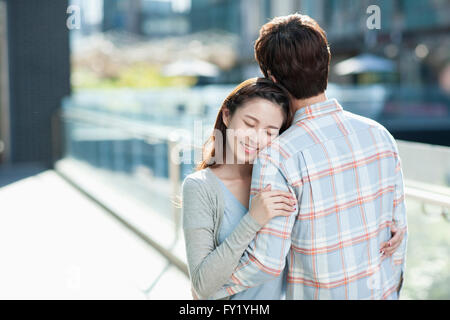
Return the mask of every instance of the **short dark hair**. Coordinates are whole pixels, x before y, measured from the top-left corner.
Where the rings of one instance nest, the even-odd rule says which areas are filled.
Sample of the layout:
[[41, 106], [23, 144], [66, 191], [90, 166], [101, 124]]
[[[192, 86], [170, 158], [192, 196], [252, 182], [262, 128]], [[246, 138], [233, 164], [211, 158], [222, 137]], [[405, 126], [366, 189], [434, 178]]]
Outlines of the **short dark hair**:
[[267, 23], [261, 28], [259, 37], [256, 41], [255, 46], [255, 57], [265, 77], [269, 77], [269, 73], [275, 77], [276, 81], [284, 86], [294, 98], [303, 99], [315, 96], [325, 91], [327, 87], [328, 81], [329, 66], [331, 57], [330, 51], [326, 35], [324, 31], [315, 20], [306, 15], [296, 14], [281, 17], [277, 17]]

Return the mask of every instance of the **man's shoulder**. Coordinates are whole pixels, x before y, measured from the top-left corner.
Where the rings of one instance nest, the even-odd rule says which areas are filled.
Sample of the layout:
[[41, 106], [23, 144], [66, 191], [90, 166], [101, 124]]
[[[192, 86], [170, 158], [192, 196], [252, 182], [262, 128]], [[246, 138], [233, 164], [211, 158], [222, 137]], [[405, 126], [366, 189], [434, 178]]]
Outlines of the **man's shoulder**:
[[275, 139], [264, 150], [266, 154], [272, 157], [278, 157], [281, 162], [290, 158], [301, 152], [311, 146], [315, 143], [311, 136], [305, 129], [300, 126], [294, 124]]
[[387, 129], [380, 123], [373, 119], [356, 114], [345, 110], [343, 112], [346, 117], [349, 121], [351, 121], [352, 126], [357, 129], [362, 128], [369, 128], [369, 127], [380, 131], [389, 133]]
[[351, 125], [355, 130], [356, 132], [360, 130], [369, 129], [374, 131], [378, 133], [381, 138], [386, 141], [393, 146], [394, 149], [397, 149], [397, 144], [395, 139], [393, 136], [385, 126], [375, 120], [359, 115], [352, 113], [348, 111], [344, 111], [346, 118], [350, 121]]

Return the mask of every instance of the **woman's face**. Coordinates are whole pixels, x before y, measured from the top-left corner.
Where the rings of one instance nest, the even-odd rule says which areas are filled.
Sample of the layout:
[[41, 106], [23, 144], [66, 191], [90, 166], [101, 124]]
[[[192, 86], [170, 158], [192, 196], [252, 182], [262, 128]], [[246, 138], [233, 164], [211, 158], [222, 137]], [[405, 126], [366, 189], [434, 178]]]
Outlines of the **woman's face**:
[[[228, 109], [224, 109], [223, 120], [227, 127], [226, 150], [228, 164], [230, 160], [240, 164], [247, 163], [252, 163], [256, 157], [257, 153], [270, 143], [273, 139], [277, 137], [285, 119], [285, 115], [281, 106], [268, 100], [260, 98], [254, 98], [249, 100], [236, 109], [235, 113], [230, 117]], [[229, 154], [234, 155], [231, 160]]]

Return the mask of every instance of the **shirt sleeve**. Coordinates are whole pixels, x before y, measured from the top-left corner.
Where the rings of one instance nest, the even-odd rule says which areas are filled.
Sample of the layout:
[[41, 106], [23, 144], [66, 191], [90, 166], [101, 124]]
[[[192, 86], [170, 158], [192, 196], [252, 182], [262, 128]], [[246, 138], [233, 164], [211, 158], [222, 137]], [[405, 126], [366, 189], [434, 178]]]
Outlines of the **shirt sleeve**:
[[[281, 216], [275, 217], [259, 230], [253, 240], [246, 249], [240, 260], [239, 264], [226, 284], [217, 292], [212, 297], [218, 299], [235, 294], [249, 288], [257, 286], [280, 276], [285, 266], [285, 261], [291, 245], [291, 234], [298, 211], [298, 205], [289, 217]], [[279, 190], [291, 192], [298, 200], [298, 196], [288, 182], [280, 164], [272, 154], [260, 152], [253, 165], [252, 182], [252, 188], [249, 203], [249, 208], [255, 194], [257, 193], [269, 184], [271, 184], [273, 190]]]

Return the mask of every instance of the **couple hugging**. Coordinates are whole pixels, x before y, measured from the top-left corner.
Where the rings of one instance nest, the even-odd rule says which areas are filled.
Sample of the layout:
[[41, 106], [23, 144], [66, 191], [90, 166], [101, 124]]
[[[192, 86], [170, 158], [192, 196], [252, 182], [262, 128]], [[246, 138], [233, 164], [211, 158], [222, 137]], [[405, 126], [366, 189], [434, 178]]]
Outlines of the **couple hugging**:
[[217, 117], [212, 135], [203, 148], [203, 160], [182, 183], [183, 228], [193, 299], [244, 299], [248, 300], [309, 299], [398, 299], [402, 287], [407, 241], [407, 225], [401, 164], [395, 139], [383, 126], [372, 120], [345, 111], [336, 99], [328, 99], [325, 93], [331, 56], [325, 33], [313, 19], [305, 15], [295, 14], [276, 18], [264, 25], [255, 44], [255, 57], [265, 77], [243, 81], [224, 101]]

